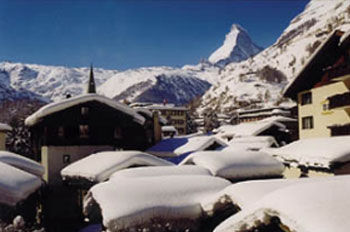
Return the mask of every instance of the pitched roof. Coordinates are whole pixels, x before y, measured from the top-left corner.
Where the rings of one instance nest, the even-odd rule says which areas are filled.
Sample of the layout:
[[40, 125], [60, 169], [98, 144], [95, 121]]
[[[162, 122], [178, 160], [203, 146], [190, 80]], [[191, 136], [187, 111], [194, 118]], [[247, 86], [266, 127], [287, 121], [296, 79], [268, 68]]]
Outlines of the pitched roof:
[[284, 97], [288, 97], [294, 99], [296, 99], [298, 92], [305, 90], [310, 89], [321, 79], [324, 68], [334, 63], [338, 56], [337, 56], [339, 49], [339, 44], [341, 37], [345, 33], [339, 30], [335, 30], [317, 49], [314, 53], [308, 60], [301, 70], [295, 77], [286, 87], [283, 93]]
[[66, 109], [87, 102], [96, 101], [109, 106], [115, 109], [131, 116], [136, 123], [143, 124], [145, 119], [134, 110], [126, 105], [100, 95], [94, 94], [86, 94], [80, 96], [69, 98], [61, 101], [48, 104], [44, 106], [30, 116], [26, 118], [25, 123], [28, 126], [33, 126], [40, 122], [43, 118], [47, 116]]

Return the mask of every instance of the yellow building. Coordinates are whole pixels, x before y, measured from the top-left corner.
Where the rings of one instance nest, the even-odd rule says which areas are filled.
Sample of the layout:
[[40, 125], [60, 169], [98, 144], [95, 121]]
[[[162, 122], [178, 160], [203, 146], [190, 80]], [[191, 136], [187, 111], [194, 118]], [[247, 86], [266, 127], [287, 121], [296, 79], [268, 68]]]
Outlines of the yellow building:
[[298, 104], [299, 139], [314, 137], [327, 137], [341, 135], [350, 135], [350, 34], [339, 31], [335, 31], [315, 52], [301, 71], [289, 85], [284, 92], [284, 96], [296, 100]]
[[6, 133], [12, 130], [12, 128], [6, 124], [0, 123], [0, 150], [6, 150]]

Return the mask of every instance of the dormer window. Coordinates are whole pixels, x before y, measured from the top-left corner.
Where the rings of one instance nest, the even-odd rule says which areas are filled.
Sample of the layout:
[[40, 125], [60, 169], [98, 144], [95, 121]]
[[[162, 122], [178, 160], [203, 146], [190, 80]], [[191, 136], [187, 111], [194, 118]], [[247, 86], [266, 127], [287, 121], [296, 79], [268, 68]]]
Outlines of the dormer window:
[[301, 96], [301, 105], [312, 104], [312, 93], [310, 92], [306, 92], [308, 93], [303, 93]]

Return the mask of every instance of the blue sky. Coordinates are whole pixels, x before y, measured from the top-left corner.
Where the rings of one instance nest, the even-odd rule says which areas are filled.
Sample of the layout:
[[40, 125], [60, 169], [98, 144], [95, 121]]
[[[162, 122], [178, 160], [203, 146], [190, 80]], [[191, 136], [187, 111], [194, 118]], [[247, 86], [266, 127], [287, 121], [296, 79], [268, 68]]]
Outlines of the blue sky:
[[111, 69], [124, 69], [140, 67], [165, 65], [172, 66], [181, 66], [185, 64], [196, 64], [202, 58], [206, 58], [221, 45], [232, 24], [237, 23], [246, 28], [255, 43], [262, 47], [266, 47], [274, 43], [278, 37], [289, 24], [290, 20], [303, 10], [308, 1], [304, 0], [99, 0], [1, 0], [0, 9], [0, 61], [7, 60], [15, 62], [34, 63], [49, 65], [63, 65], [73, 67], [87, 66], [92, 62], [95, 66]]

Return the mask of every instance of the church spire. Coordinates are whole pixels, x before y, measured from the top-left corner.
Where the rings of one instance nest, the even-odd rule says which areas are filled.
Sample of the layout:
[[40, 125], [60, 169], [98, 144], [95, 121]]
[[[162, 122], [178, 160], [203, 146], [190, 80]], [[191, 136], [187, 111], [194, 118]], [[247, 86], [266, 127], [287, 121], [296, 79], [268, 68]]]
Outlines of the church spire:
[[90, 73], [89, 80], [87, 88], [87, 92], [88, 94], [91, 93], [96, 93], [95, 82], [94, 80], [93, 67], [91, 63], [90, 69]]

